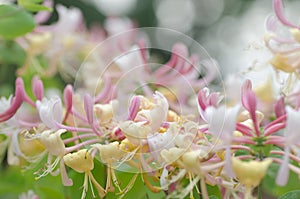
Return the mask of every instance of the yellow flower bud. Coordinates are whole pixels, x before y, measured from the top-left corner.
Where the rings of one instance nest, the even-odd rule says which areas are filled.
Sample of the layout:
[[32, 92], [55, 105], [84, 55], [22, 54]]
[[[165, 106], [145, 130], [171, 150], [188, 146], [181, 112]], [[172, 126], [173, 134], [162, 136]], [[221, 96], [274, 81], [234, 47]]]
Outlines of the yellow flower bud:
[[119, 143], [117, 142], [113, 142], [106, 145], [97, 145], [98, 148], [100, 152], [100, 156], [101, 160], [105, 163], [109, 163], [110, 164], [116, 161], [119, 161], [124, 156], [124, 152], [119, 148]]
[[82, 150], [72, 153], [68, 154], [63, 157], [65, 164], [74, 170], [80, 173], [86, 173], [93, 169], [94, 168], [94, 164], [92, 156], [90, 154], [87, 149], [82, 149]]
[[249, 188], [258, 186], [262, 179], [265, 175], [268, 168], [272, 162], [272, 160], [270, 159], [266, 159], [262, 161], [258, 161], [254, 160], [248, 162], [242, 161], [239, 159], [235, 157], [232, 158], [232, 163], [233, 169], [240, 183], [244, 185]]

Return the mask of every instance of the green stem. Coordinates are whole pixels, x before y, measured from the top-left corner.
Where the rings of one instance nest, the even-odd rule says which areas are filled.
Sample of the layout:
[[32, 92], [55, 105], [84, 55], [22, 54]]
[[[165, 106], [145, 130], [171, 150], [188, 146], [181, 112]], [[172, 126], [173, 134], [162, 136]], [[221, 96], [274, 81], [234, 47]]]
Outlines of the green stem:
[[257, 199], [262, 199], [262, 194], [261, 196], [262, 190], [262, 184], [260, 183], [257, 188], [257, 192], [258, 196], [257, 194]]

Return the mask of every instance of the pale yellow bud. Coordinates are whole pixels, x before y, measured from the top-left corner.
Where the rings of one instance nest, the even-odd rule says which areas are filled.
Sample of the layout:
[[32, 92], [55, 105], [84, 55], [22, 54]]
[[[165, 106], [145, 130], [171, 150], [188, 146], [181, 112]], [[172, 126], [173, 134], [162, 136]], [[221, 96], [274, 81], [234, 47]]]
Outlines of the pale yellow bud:
[[125, 152], [121, 151], [119, 147], [119, 143], [117, 142], [113, 142], [106, 145], [97, 145], [97, 149], [98, 148], [100, 152], [100, 156], [101, 160], [105, 163], [110, 163], [108, 164], [121, 160], [124, 155]]
[[87, 149], [82, 149], [82, 150], [72, 153], [68, 154], [63, 157], [65, 164], [74, 170], [80, 173], [84, 173], [88, 172], [94, 168], [94, 164], [92, 156], [90, 154]]
[[113, 100], [108, 104], [96, 104], [94, 107], [94, 111], [97, 118], [99, 118], [101, 124], [105, 124], [111, 121], [113, 117], [114, 112], [117, 110], [118, 102], [117, 100]]
[[184, 153], [182, 156], [182, 161], [186, 168], [187, 169], [194, 172], [199, 173], [201, 172], [200, 165], [199, 167], [200, 159], [200, 151], [191, 151]]
[[41, 143], [49, 152], [49, 154], [56, 156], [63, 156], [65, 153], [65, 146], [60, 136], [63, 133], [67, 131], [65, 129], [61, 129], [55, 132], [48, 130], [42, 132], [40, 137], [38, 138]]
[[262, 179], [266, 174], [266, 172], [272, 161], [271, 159], [266, 159], [262, 161], [257, 161], [253, 160], [248, 162], [242, 161], [239, 159], [235, 157], [232, 158], [232, 163], [233, 169], [240, 183], [244, 185], [249, 188], [251, 187], [255, 187], [259, 185]]

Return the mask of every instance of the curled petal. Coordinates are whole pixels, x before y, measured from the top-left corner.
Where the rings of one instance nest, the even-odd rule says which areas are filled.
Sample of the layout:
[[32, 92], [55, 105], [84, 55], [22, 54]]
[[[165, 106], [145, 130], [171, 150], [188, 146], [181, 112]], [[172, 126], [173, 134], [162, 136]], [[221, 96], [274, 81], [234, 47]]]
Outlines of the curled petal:
[[22, 79], [21, 78], [17, 78], [16, 81], [16, 87], [15, 96], [12, 100], [12, 102], [10, 106], [7, 110], [0, 114], [0, 122], [6, 121], [7, 120], [14, 116], [14, 115], [20, 107], [23, 101], [25, 93], [24, 84]]
[[283, 5], [282, 0], [275, 0], [273, 1], [273, 5], [275, 12], [275, 13], [277, 17], [281, 22], [283, 24], [290, 27], [299, 29], [299, 26], [297, 26], [288, 21], [284, 15]]
[[129, 118], [127, 119], [132, 120], [134, 120], [138, 112], [140, 105], [141, 101], [140, 103], [140, 98], [138, 96], [134, 96], [131, 101], [131, 103], [129, 109]]
[[91, 96], [87, 94], [84, 97], [84, 108], [86, 113], [87, 119], [89, 123], [89, 124], [93, 124], [94, 123], [94, 119], [93, 108], [94, 102]]

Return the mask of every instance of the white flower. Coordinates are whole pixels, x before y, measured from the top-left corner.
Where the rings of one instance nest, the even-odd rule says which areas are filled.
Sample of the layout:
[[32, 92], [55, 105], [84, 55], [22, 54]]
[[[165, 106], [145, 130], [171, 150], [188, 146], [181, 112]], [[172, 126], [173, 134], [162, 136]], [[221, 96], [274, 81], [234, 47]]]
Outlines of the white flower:
[[41, 101], [38, 100], [36, 103], [40, 118], [45, 125], [49, 128], [53, 129], [57, 129], [57, 127], [56, 123], [62, 123], [63, 119], [63, 116], [62, 103], [60, 98], [56, 96], [56, 97], [49, 99], [45, 98]]

